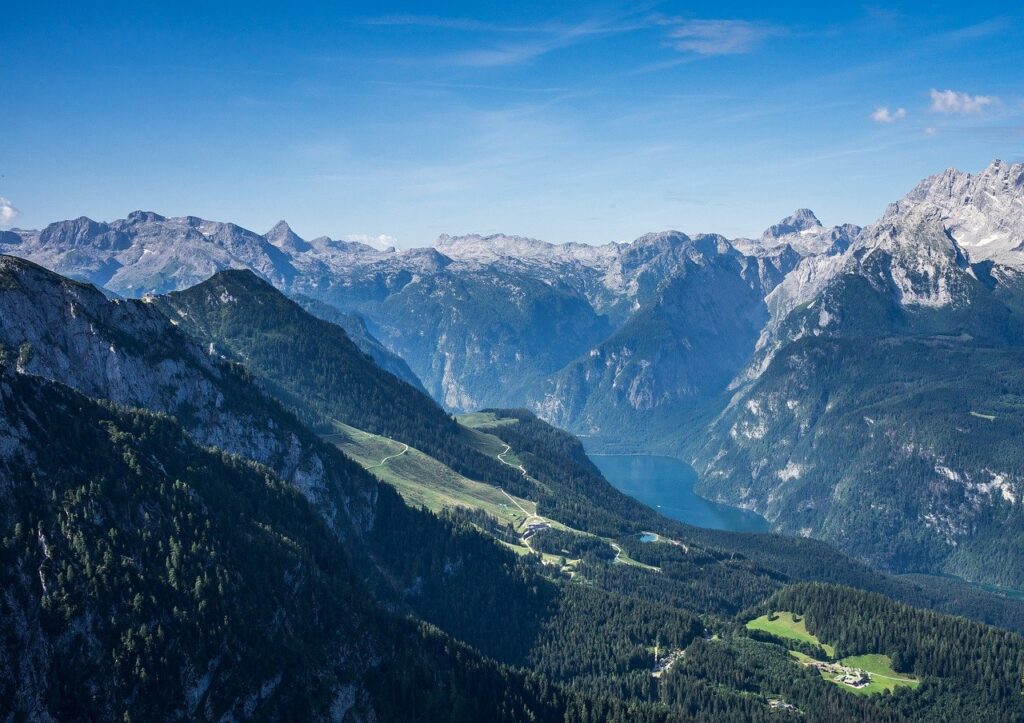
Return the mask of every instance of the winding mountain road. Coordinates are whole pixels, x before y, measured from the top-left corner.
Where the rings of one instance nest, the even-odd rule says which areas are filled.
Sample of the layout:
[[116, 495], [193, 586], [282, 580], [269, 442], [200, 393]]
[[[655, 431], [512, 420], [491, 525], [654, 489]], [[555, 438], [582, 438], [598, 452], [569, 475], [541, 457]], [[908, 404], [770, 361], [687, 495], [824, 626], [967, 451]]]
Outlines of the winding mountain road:
[[522, 464], [515, 465], [503, 459], [503, 456], [509, 453], [511, 449], [510, 445], [506, 443], [505, 446], [505, 450], [497, 455], [497, 459], [504, 464], [519, 470], [523, 476], [527, 476], [527, 472]]
[[387, 456], [382, 459], [379, 463], [366, 467], [365, 469], [369, 470], [375, 468], [384, 466], [384, 464], [390, 460], [401, 456], [405, 454], [410, 448], [408, 444], [403, 443], [403, 450], [396, 454]]
[[621, 563], [622, 548], [617, 543], [613, 542], [609, 542], [610, 546], [612, 547], [615, 553], [614, 563]]

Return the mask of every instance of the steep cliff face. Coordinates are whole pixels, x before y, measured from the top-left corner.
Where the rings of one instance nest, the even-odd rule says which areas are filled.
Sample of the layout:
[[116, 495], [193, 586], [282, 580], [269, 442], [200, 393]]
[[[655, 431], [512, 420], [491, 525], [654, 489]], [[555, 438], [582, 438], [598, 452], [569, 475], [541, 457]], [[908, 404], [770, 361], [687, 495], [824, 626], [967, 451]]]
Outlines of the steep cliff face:
[[578, 430], [608, 445], [643, 437], [649, 445], [664, 443], [679, 434], [679, 421], [722, 391], [748, 359], [768, 314], [764, 306], [763, 265], [734, 251], [722, 238], [707, 237], [691, 240], [680, 234], [677, 242], [688, 248], [689, 257], [642, 308], [609, 337], [554, 376], [543, 396], [534, 397], [531, 406], [558, 425]]
[[[252, 373], [191, 342], [148, 301], [110, 301], [94, 288], [65, 279], [21, 259], [0, 258], [0, 499], [0, 667], [0, 711], [29, 719], [290, 719], [346, 721], [404, 720], [409, 699], [428, 721], [453, 715], [460, 720], [562, 720], [566, 697], [492, 661], [412, 617], [413, 610], [437, 611], [438, 624], [471, 638], [491, 629], [482, 605], [516, 638], [516, 615], [546, 583], [516, 564], [515, 556], [484, 536], [404, 505], [396, 493], [309, 431], [256, 384]], [[431, 400], [372, 365], [335, 326], [314, 319], [249, 272], [239, 272], [271, 296], [294, 308], [295, 313], [329, 329], [360, 363], [430, 407], [439, 425], [457, 426]], [[503, 601], [501, 610], [485, 596], [465, 594], [482, 588]], [[371, 404], [375, 389], [360, 388]], [[254, 324], [252, 334], [270, 333]]]
[[196, 441], [257, 461], [297, 487], [335, 523], [340, 535], [352, 524], [361, 529], [371, 524], [372, 485], [353, 465], [315, 437], [282, 408], [262, 395], [241, 371], [222, 364], [187, 339], [158, 310], [139, 300], [110, 301], [94, 288], [66, 279], [23, 260], [3, 256], [0, 260], [0, 342], [16, 359], [17, 371], [61, 382], [89, 396], [174, 416]]
[[445, 273], [419, 279], [377, 303], [357, 307], [373, 322], [376, 335], [409, 362], [434, 397], [451, 409], [471, 409], [489, 406], [507, 406], [524, 398], [524, 390], [543, 377], [561, 368], [584, 348], [602, 339], [608, 332], [608, 323], [590, 304], [562, 286], [552, 286], [536, 280], [481, 270], [471, 274]]
[[[1024, 168], [996, 163], [977, 177], [952, 171], [928, 180], [891, 208], [840, 256], [808, 258], [767, 297], [770, 319], [751, 362], [735, 381], [732, 400], [708, 428], [706, 439], [692, 449], [705, 494], [757, 509], [782, 530], [829, 539], [874, 562], [904, 570], [942, 571], [1004, 584], [1021, 585], [1024, 571], [1009, 550], [1018, 543], [1024, 512], [1024, 459], [1014, 443], [1024, 400], [1019, 371], [1024, 360], [1024, 318], [1021, 314], [1020, 272], [1015, 263], [1016, 218], [1001, 215], [1017, 207], [1024, 193], [1018, 180]], [[966, 228], [994, 231], [982, 245]]]

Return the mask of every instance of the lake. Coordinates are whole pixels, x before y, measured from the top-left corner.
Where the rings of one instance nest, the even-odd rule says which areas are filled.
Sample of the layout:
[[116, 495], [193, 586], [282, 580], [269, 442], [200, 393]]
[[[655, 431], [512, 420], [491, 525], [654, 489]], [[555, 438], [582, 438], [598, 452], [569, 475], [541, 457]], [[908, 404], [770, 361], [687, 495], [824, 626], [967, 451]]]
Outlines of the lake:
[[697, 479], [697, 472], [686, 463], [676, 458], [648, 455], [592, 455], [591, 459], [610, 483], [622, 492], [652, 507], [665, 516], [699, 527], [732, 531], [760, 532], [769, 530], [768, 522], [753, 512], [709, 501], [696, 494], [693, 489]]

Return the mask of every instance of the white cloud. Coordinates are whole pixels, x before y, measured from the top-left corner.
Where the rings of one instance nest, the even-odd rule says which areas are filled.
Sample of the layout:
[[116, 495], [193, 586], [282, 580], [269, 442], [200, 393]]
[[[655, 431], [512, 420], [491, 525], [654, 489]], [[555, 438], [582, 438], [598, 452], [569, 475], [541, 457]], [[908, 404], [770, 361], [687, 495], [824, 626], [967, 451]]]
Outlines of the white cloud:
[[345, 241], [362, 243], [377, 249], [384, 251], [397, 247], [398, 241], [394, 236], [383, 234], [376, 235], [364, 234], [349, 234], [340, 237]]
[[0, 228], [6, 228], [10, 227], [15, 219], [20, 213], [7, 198], [0, 197]]
[[927, 127], [924, 131], [925, 135], [930, 136], [936, 135], [938, 133], [938, 129], [934, 127]]
[[705, 20], [698, 19], [684, 22], [673, 30], [669, 35], [675, 48], [681, 51], [711, 56], [743, 54], [751, 52], [766, 39], [780, 33], [780, 29], [772, 25], [742, 20], [717, 19]]
[[930, 92], [932, 102], [931, 111], [950, 114], [968, 114], [979, 113], [987, 107], [997, 104], [999, 99], [993, 96], [975, 95], [949, 90], [940, 91], [933, 88]]
[[870, 115], [871, 119], [878, 123], [889, 124], [904, 119], [907, 115], [906, 109], [901, 107], [891, 111], [888, 106], [880, 106]]

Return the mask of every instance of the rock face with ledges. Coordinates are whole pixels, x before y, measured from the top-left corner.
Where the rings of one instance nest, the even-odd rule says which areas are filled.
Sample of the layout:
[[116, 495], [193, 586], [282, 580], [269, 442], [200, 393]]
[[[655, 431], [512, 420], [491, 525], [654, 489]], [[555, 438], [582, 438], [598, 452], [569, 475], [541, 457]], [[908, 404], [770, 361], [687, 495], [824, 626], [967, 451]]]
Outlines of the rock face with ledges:
[[[512, 236], [442, 236], [434, 248], [383, 251], [361, 243], [320, 238], [304, 241], [282, 221], [262, 236], [236, 226], [189, 217], [167, 218], [148, 212], [136, 212], [120, 222], [100, 223], [82, 219], [54, 224], [40, 232], [17, 232], [3, 248], [122, 296], [134, 296], [185, 288], [224, 268], [247, 267], [296, 298], [312, 300], [365, 320], [365, 333], [354, 336], [363, 349], [398, 373], [402, 367], [382, 353], [382, 347], [404, 360], [433, 397], [455, 410], [486, 406], [530, 403], [540, 411], [560, 386], [559, 375], [624, 326], [642, 309], [655, 304], [672, 279], [714, 257], [733, 258], [737, 252], [723, 236], [690, 237], [678, 232], [650, 233], [628, 244], [554, 244]], [[783, 242], [740, 263], [736, 269], [756, 266], [762, 290], [773, 288], [802, 256]], [[651, 396], [660, 407], [660, 394], [648, 389], [632, 396]], [[634, 388], [648, 388], [648, 382], [637, 378]]]
[[[58, 381], [89, 396], [174, 416], [198, 443], [215, 447], [262, 463], [296, 486], [344, 531], [351, 524], [365, 526], [371, 524], [370, 487], [350, 486], [344, 458], [336, 469], [338, 456], [231, 367], [222, 365], [188, 340], [158, 310], [141, 300], [111, 301], [93, 287], [66, 279], [33, 264], [13, 257], [0, 257], [0, 342], [8, 355], [15, 357], [18, 372]], [[331, 455], [331, 464], [326, 463], [325, 454]]]
[[[1019, 543], [1023, 517], [1024, 459], [1016, 443], [1024, 397], [1019, 370], [1024, 366], [1024, 308], [1015, 238], [1024, 191], [1020, 181], [1024, 166], [995, 163], [976, 177], [953, 170], [927, 180], [892, 206], [841, 255], [806, 257], [766, 299], [770, 316], [751, 359], [732, 384], [733, 394], [700, 439], [690, 447], [704, 494], [759, 510], [781, 530], [829, 539], [878, 564], [905, 570], [951, 573], [1015, 586], [1024, 581], [1024, 571], [1008, 550]], [[981, 228], [993, 246], [976, 242]], [[1007, 550], [994, 565], [992, 550]]]

